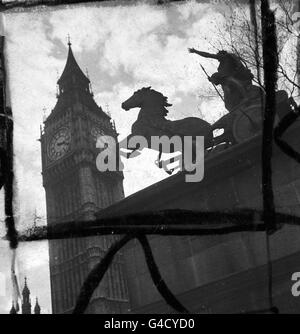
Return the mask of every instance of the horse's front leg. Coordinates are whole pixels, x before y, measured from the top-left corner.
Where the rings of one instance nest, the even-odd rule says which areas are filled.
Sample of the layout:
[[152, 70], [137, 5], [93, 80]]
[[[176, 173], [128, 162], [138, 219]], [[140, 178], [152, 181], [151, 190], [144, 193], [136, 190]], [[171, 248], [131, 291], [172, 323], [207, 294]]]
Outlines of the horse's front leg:
[[167, 165], [170, 163], [174, 162], [174, 158], [173, 158], [169, 161], [164, 161], [161, 159], [162, 153], [162, 148], [160, 144], [159, 149], [159, 151], [157, 160], [155, 160], [155, 164], [161, 169], [164, 169], [165, 172], [171, 176], [174, 171], [174, 169], [168, 169]]
[[[141, 154], [141, 153], [138, 148], [127, 148], [131, 150], [131, 152], [125, 154], [127, 154], [127, 159], [136, 157], [137, 156]], [[136, 153], [138, 154], [133, 154]]]
[[161, 159], [162, 154], [162, 150], [160, 148], [158, 155], [157, 160], [155, 160], [155, 164], [160, 168], [163, 168], [163, 161]]
[[[131, 141], [129, 140], [135, 136], [132, 134], [128, 136], [119, 143], [118, 144], [118, 148], [121, 155], [126, 157], [126, 159], [133, 158], [138, 156], [142, 153], [139, 151], [141, 151], [143, 147], [142, 146], [140, 143], [136, 143], [135, 146], [130, 147]], [[125, 152], [120, 150], [120, 149], [131, 150], [131, 152]]]

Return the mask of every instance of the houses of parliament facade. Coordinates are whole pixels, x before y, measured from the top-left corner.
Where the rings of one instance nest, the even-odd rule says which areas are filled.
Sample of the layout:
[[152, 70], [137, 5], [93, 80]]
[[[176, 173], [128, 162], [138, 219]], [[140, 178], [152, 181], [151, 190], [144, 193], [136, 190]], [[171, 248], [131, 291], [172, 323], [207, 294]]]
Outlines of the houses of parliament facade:
[[[30, 295], [31, 293], [29, 288], [27, 284], [27, 278], [25, 277], [23, 290], [22, 291], [22, 302], [21, 309], [19, 308], [19, 304], [12, 303], [12, 306], [10, 310], [10, 314], [15, 315], [19, 313], [21, 310], [21, 314], [25, 314], [27, 315], [32, 314], [32, 307]], [[37, 297], [36, 300], [35, 305], [33, 309], [33, 313], [38, 315], [41, 314], [41, 308], [38, 301]]]
[[[99, 135], [109, 135], [117, 138], [117, 133], [111, 119], [94, 100], [89, 77], [83, 73], [74, 57], [70, 41], [68, 45], [68, 55], [65, 67], [58, 81], [57, 103], [45, 121], [41, 133], [42, 177], [46, 195], [47, 219], [48, 225], [69, 221], [87, 221], [95, 218], [95, 213], [104, 208], [124, 198], [123, 181], [123, 174], [119, 172], [99, 172], [96, 167], [96, 157], [98, 153], [96, 147], [96, 140]], [[115, 236], [96, 237], [56, 240], [49, 241], [49, 255], [52, 307], [53, 313], [67, 314], [72, 312], [82, 285], [89, 272], [101, 259], [111, 244], [115, 240]], [[87, 313], [127, 313], [129, 308], [127, 288], [124, 273], [122, 254], [118, 254], [100, 285], [95, 292], [90, 303]]]

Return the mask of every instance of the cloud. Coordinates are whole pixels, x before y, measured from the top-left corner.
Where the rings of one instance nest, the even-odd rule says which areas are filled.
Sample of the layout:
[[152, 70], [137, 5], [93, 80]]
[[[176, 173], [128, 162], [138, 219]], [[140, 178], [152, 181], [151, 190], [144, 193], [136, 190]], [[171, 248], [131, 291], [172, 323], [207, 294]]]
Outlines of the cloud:
[[48, 16], [50, 26], [49, 37], [53, 40], [58, 40], [61, 44], [66, 45], [67, 41], [67, 35], [69, 34], [71, 38], [71, 42], [73, 41], [72, 47], [75, 53], [79, 53], [84, 50], [86, 52], [94, 50], [98, 47], [100, 37], [105, 35], [105, 31], [101, 28], [103, 24], [103, 19], [109, 10], [103, 7], [99, 8], [94, 8], [81, 6], [76, 8], [68, 8], [54, 11]]
[[210, 48], [215, 31], [213, 20], [219, 15], [207, 5], [192, 1], [184, 4], [169, 7], [151, 6], [145, 4], [111, 7], [96, 7], [72, 8], [53, 12], [49, 19], [49, 23], [51, 27], [49, 34], [52, 40], [56, 39], [65, 45], [67, 33], [71, 33], [74, 42], [72, 46], [75, 53], [88, 52], [97, 52], [99, 70], [108, 74], [112, 77], [120, 77], [120, 73], [125, 72], [134, 82], [142, 81], [152, 85], [158, 84], [170, 87], [176, 86], [176, 92], [194, 93], [199, 86], [199, 75], [203, 80], [203, 75], [199, 74], [197, 65], [194, 56], [188, 54], [187, 47], [199, 45], [199, 35], [204, 34], [207, 41], [201, 39], [201, 47], [205, 49]]
[[[44, 202], [44, 198], [40, 203], [41, 196], [44, 196], [41, 186], [41, 170], [40, 143], [37, 141], [40, 135], [40, 124], [42, 124], [43, 112], [43, 107], [53, 105], [55, 101], [55, 84], [56, 68], [62, 67], [62, 61], [52, 56], [54, 46], [47, 38], [43, 15], [36, 13], [30, 13], [31, 22], [28, 24], [28, 13], [9, 14], [6, 16], [7, 46], [6, 52], [8, 55], [8, 66], [9, 88], [15, 124], [14, 147], [15, 147], [16, 185], [17, 196], [23, 200], [15, 201], [16, 209], [21, 216], [28, 211], [33, 211], [35, 207], [41, 208], [44, 213], [45, 207], [38, 205]], [[15, 57], [12, 55], [20, 55]], [[31, 196], [27, 196], [30, 192]]]

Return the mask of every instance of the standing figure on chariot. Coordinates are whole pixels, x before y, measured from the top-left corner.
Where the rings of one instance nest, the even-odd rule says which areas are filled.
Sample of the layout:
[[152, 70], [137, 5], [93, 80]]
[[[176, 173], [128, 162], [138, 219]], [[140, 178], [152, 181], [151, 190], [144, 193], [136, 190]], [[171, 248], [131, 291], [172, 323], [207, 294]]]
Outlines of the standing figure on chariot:
[[[265, 92], [263, 88], [252, 84], [254, 76], [237, 55], [225, 51], [221, 51], [216, 54], [212, 54], [205, 52], [199, 51], [191, 47], [188, 52], [197, 54], [203, 57], [218, 60], [220, 64], [216, 73], [209, 77], [203, 68], [209, 80], [214, 86], [221, 85], [224, 93], [224, 99], [225, 106], [229, 113], [223, 116], [212, 125], [212, 130], [220, 129], [224, 130], [223, 134], [214, 138], [214, 146], [223, 142], [232, 144], [241, 142], [260, 132], [262, 128], [263, 114], [265, 103]], [[277, 120], [282, 118], [296, 108], [291, 96], [290, 99], [286, 91], [281, 90], [276, 92], [276, 116]]]
[[[240, 58], [236, 55], [232, 53], [225, 51], [220, 51], [216, 54], [212, 54], [205, 52], [199, 51], [191, 47], [189, 50], [190, 53], [194, 53], [206, 58], [215, 59], [219, 61], [218, 71], [212, 75], [209, 79], [214, 85], [221, 85], [224, 93], [224, 98], [225, 106], [228, 111], [233, 111], [237, 105], [239, 105], [244, 99], [249, 98], [249, 92], [251, 91], [252, 96], [254, 92], [252, 90], [253, 86], [252, 81], [254, 77], [250, 70], [243, 64]], [[255, 94], [252, 98], [256, 97]]]

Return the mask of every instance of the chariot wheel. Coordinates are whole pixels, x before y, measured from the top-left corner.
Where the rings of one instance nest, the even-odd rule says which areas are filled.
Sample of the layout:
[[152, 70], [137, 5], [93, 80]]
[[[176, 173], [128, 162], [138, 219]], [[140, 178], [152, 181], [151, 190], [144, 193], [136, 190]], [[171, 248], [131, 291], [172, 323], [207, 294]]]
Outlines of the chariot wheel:
[[[261, 104], [256, 104], [251, 106], [247, 107], [242, 110], [238, 111], [238, 112], [233, 122], [232, 130], [233, 136], [236, 142], [239, 143], [244, 141], [262, 132], [263, 124], [263, 110]], [[279, 121], [279, 117], [277, 113], [275, 115], [275, 127]]]
[[261, 104], [257, 104], [244, 108], [241, 110], [237, 111], [236, 116], [233, 122], [232, 130], [234, 139], [238, 143], [242, 142], [258, 134], [262, 131], [263, 121], [262, 116], [263, 112]]

